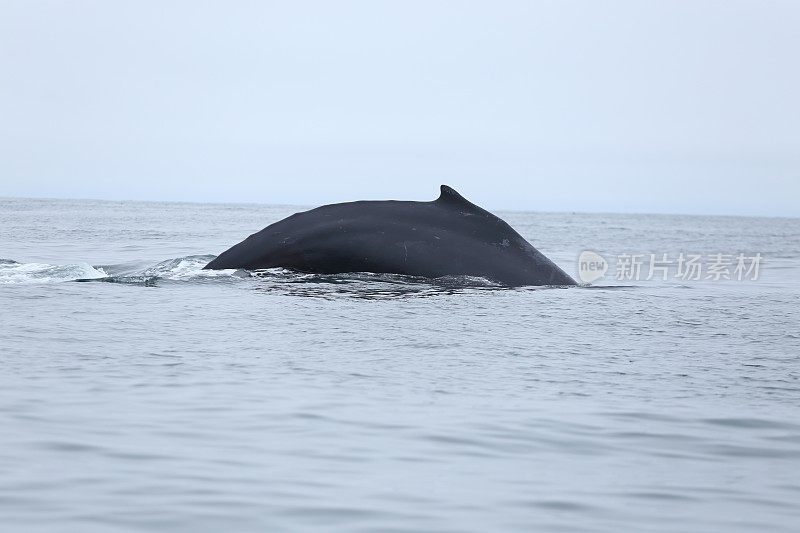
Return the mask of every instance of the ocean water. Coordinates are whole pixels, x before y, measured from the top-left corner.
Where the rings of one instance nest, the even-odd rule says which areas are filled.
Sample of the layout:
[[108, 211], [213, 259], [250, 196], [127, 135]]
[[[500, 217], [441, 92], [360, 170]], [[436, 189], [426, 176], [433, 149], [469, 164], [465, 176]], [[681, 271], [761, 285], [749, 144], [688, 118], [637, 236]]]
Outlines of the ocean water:
[[[797, 219], [591, 214], [499, 213], [538, 248], [576, 277], [580, 252], [590, 250], [609, 260], [607, 276], [581, 287], [506, 289], [480, 279], [423, 280], [371, 275], [314, 276], [285, 272], [200, 271], [207, 260], [251, 233], [299, 209], [289, 206], [0, 199], [0, 528], [4, 531], [597, 531], [797, 531], [800, 515], [800, 229]], [[706, 269], [700, 279], [667, 276], [620, 276], [621, 254], [702, 254]], [[710, 257], [717, 254], [760, 256], [758, 279], [707, 279]]]

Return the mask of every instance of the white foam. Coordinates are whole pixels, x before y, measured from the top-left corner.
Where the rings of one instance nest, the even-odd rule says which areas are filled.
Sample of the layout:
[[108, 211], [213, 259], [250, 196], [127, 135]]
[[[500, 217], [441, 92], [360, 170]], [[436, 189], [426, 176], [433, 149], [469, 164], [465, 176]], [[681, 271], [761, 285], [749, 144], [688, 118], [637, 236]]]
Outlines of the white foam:
[[104, 278], [108, 275], [100, 269], [97, 269], [86, 263], [55, 265], [39, 263], [0, 262], [0, 284], [42, 284], [55, 283], [85, 279], [95, 279]]
[[144, 281], [161, 279], [165, 280], [186, 281], [211, 278], [242, 277], [242, 272], [234, 269], [220, 270], [203, 270], [203, 267], [215, 256], [200, 255], [169, 259], [148, 267], [124, 265], [92, 266], [86, 263], [56, 265], [40, 263], [19, 263], [14, 261], [0, 259], [0, 284], [44, 284], [78, 280], [103, 279], [120, 283], [140, 283]]
[[210, 260], [210, 256], [188, 256], [164, 261], [146, 269], [143, 273], [144, 276], [156, 276], [162, 279], [175, 280], [184, 280], [198, 278], [198, 277], [205, 278], [228, 277], [235, 273], [236, 269], [216, 270], [203, 270], [203, 268]]

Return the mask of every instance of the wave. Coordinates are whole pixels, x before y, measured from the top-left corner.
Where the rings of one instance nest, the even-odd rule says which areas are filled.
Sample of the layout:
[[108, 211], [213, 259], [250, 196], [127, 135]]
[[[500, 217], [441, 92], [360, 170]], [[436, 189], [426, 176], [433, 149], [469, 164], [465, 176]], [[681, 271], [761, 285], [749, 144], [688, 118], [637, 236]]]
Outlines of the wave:
[[215, 257], [214, 255], [192, 255], [162, 261], [152, 265], [143, 264], [138, 262], [97, 266], [108, 276], [101, 278], [78, 279], [74, 281], [91, 281], [153, 285], [160, 281], [177, 282], [202, 281], [220, 279], [246, 278], [251, 275], [245, 271], [229, 269], [225, 270], [203, 270], [203, 267]]
[[465, 289], [503, 288], [498, 284], [483, 278], [464, 276], [448, 276], [432, 280], [424, 278], [394, 274], [355, 273], [341, 274], [321, 274], [303, 273], [280, 268], [250, 271], [242, 270], [203, 270], [204, 266], [216, 256], [210, 255], [192, 255], [162, 261], [157, 263], [132, 262], [116, 264], [92, 265], [85, 263], [54, 264], [34, 263], [22, 263], [8, 259], [0, 259], [0, 284], [47, 284], [69, 282], [97, 282], [131, 284], [150, 286], [168, 283], [236, 282], [247, 278], [256, 283], [255, 289], [266, 291], [275, 291], [304, 296], [331, 297], [343, 295], [371, 298], [378, 298], [386, 296], [435, 294]]
[[40, 263], [22, 263], [8, 259], [0, 259], [0, 284], [46, 284], [68, 282], [110, 282], [115, 283], [152, 284], [160, 280], [171, 281], [188, 281], [221, 278], [246, 277], [250, 275], [240, 271], [228, 270], [203, 270], [203, 267], [215, 256], [211, 255], [196, 255], [170, 259], [151, 265], [134, 262], [130, 263], [103, 265], [91, 265], [87, 263], [50, 264]]
[[446, 276], [434, 279], [396, 274], [358, 272], [354, 273], [326, 274], [302, 273], [284, 269], [254, 270], [251, 275], [259, 281], [256, 290], [268, 292], [276, 292], [296, 296], [330, 299], [346, 297], [377, 300], [410, 297], [423, 297], [457, 293], [467, 290], [504, 290], [508, 288], [484, 278], [468, 276]]
[[55, 283], [80, 279], [98, 279], [108, 276], [105, 272], [86, 263], [80, 263], [57, 265], [38, 263], [21, 263], [6, 259], [0, 259], [0, 284], [40, 284]]
[[[377, 299], [410, 296], [427, 296], [456, 293], [466, 290], [507, 290], [504, 286], [484, 278], [467, 276], [448, 276], [432, 279], [395, 274], [362, 273], [330, 274], [303, 273], [281, 268], [249, 271], [245, 270], [203, 270], [204, 266], [216, 256], [210, 255], [192, 255], [162, 261], [154, 264], [141, 261], [115, 264], [93, 265], [86, 263], [73, 263], [56, 265], [39, 263], [21, 263], [7, 259], [0, 259], [0, 284], [47, 284], [69, 282], [95, 282], [129, 284], [148, 286], [181, 283], [236, 283], [249, 280], [254, 290], [320, 298], [351, 297]], [[541, 288], [529, 287], [520, 290], [536, 290]]]

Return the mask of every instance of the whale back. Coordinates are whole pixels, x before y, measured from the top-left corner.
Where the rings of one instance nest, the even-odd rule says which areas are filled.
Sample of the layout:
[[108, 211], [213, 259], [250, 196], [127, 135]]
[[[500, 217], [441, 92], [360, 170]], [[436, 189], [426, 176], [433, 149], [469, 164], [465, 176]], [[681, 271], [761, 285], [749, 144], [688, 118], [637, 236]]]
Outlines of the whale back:
[[357, 272], [395, 273], [434, 278], [449, 275], [467, 275], [484, 277], [510, 285], [575, 284], [573, 280], [536, 249], [503, 220], [469, 201], [451, 187], [441, 184], [439, 197], [431, 202], [389, 201], [360, 201], [327, 205], [292, 215], [265, 228], [232, 247], [208, 264], [206, 268], [234, 268], [257, 269], [281, 267], [308, 272], [328, 273]]

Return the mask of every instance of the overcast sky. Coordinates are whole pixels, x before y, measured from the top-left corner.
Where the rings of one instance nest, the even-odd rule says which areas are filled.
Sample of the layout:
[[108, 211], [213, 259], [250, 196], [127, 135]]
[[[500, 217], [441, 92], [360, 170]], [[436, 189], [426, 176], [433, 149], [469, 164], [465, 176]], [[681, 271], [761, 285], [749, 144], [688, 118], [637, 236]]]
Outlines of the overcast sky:
[[703, 213], [800, 216], [800, 1], [501, 2], [371, 1], [277, 2], [142, 2], [1, 0], [0, 5], [0, 196], [23, 196], [317, 204], [356, 199], [435, 199], [440, 182], [450, 184], [476, 203], [492, 208], [564, 211]]

